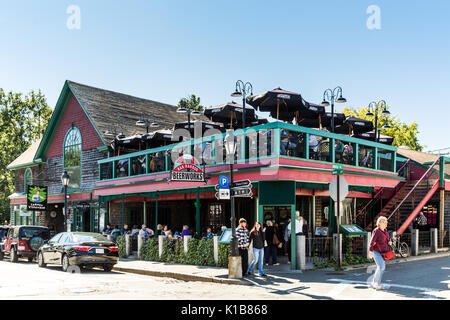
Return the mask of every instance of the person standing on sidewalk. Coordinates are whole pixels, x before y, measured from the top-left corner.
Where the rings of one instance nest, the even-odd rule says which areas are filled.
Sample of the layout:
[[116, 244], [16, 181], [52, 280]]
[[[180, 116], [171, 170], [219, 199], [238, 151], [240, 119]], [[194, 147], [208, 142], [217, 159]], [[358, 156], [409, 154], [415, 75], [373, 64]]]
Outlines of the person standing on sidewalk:
[[276, 234], [276, 231], [271, 220], [267, 220], [266, 223], [267, 226], [265, 232], [265, 239], [267, 243], [267, 245], [264, 249], [265, 261], [265, 266], [269, 265], [270, 255], [272, 255], [272, 264], [275, 265], [280, 265], [277, 261], [277, 250], [279, 242], [278, 237]]
[[369, 252], [369, 258], [374, 258], [377, 267], [372, 283], [372, 287], [378, 290], [384, 290], [385, 288], [381, 286], [382, 276], [385, 270], [385, 261], [382, 254], [389, 251], [392, 244], [389, 238], [389, 233], [386, 231], [388, 222], [386, 217], [382, 216], [377, 219], [377, 228], [373, 229], [373, 234], [370, 245]]
[[249, 242], [249, 238], [248, 231], [246, 227], [247, 223], [245, 219], [241, 218], [239, 221], [239, 226], [236, 230], [236, 235], [238, 242], [239, 255], [241, 256], [242, 271], [242, 275], [245, 276], [247, 275], [248, 261]]
[[265, 240], [264, 231], [262, 230], [262, 226], [260, 222], [256, 222], [250, 233], [250, 243], [254, 242], [253, 243], [253, 260], [250, 265], [248, 271], [249, 274], [252, 274], [253, 268], [257, 261], [258, 263], [259, 276], [265, 277], [266, 275], [263, 271], [264, 248], [264, 244]]
[[[292, 263], [291, 262], [291, 246], [292, 242], [291, 235], [291, 229], [292, 221], [287, 225], [284, 237], [287, 243], [288, 259], [288, 264]], [[303, 221], [299, 211], [296, 211], [295, 228], [296, 235], [301, 235], [303, 230]]]

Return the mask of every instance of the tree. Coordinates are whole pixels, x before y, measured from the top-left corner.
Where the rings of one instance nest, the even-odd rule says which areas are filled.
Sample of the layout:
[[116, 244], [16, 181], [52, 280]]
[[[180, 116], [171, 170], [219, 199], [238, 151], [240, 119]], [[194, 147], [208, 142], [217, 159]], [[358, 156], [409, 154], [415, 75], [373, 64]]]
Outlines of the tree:
[[178, 104], [178, 107], [189, 108], [189, 107], [194, 110], [203, 111], [205, 107], [200, 104], [200, 97], [198, 97], [194, 94], [192, 94], [186, 98], [181, 98]]
[[0, 87], [0, 221], [9, 220], [10, 209], [8, 196], [14, 192], [14, 173], [5, 168], [17, 158], [42, 136], [46, 128], [51, 116], [52, 110], [47, 104], [45, 96], [39, 91], [38, 93], [32, 91], [27, 95], [10, 92], [6, 93]]
[[[415, 151], [422, 151], [426, 146], [420, 144], [417, 136], [419, 132], [417, 123], [413, 122], [409, 125], [400, 121], [398, 117], [390, 115], [388, 116], [382, 114], [383, 108], [378, 108], [378, 128], [381, 128], [381, 134], [395, 138], [394, 139], [393, 146], [406, 146]], [[353, 116], [358, 118], [372, 121], [375, 126], [375, 116], [367, 116], [366, 115], [368, 111], [368, 107], [364, 108], [345, 108], [342, 112], [347, 116]], [[391, 128], [382, 128], [387, 124], [389, 124]], [[371, 111], [374, 115], [377, 113], [372, 109]], [[386, 107], [389, 111], [389, 106]]]

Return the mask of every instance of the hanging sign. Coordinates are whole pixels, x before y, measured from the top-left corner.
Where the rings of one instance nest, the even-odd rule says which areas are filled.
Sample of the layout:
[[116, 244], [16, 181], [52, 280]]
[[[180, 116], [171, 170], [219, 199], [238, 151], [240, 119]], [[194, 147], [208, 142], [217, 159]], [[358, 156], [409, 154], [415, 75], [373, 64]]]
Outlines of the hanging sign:
[[174, 168], [170, 173], [170, 181], [177, 181], [198, 182], [205, 182], [205, 175], [199, 163], [192, 155], [186, 154], [179, 158], [175, 163]]
[[28, 185], [27, 192], [27, 210], [44, 211], [48, 210], [47, 209], [47, 197], [48, 191], [47, 187], [41, 186]]

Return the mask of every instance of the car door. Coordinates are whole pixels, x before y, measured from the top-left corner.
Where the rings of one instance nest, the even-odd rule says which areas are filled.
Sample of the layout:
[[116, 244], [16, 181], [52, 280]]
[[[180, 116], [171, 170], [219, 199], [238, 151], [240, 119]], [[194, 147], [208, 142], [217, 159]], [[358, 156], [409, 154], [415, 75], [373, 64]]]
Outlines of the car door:
[[59, 233], [50, 239], [48, 243], [41, 248], [42, 252], [44, 256], [44, 259], [45, 263], [54, 263], [55, 249], [59, 239], [60, 239], [63, 234]]
[[62, 235], [55, 246], [54, 253], [54, 263], [61, 264], [62, 262], [62, 255], [63, 257], [65, 243], [67, 242], [69, 238], [69, 234], [66, 232], [62, 234]]

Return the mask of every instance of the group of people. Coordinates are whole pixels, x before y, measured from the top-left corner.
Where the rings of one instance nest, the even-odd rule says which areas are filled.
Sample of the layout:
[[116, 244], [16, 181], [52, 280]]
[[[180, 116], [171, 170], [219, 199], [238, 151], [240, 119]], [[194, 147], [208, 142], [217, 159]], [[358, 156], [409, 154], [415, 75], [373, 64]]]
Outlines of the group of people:
[[[260, 276], [265, 277], [266, 275], [263, 269], [263, 264], [268, 265], [272, 257], [272, 265], [279, 265], [278, 260], [278, 249], [282, 249], [284, 243], [287, 251], [289, 264], [291, 260], [291, 218], [286, 222], [283, 236], [281, 236], [278, 226], [275, 221], [267, 220], [264, 227], [260, 222], [256, 222], [250, 232], [247, 228], [247, 220], [242, 217], [239, 221], [239, 226], [236, 230], [236, 234], [238, 242], [239, 255], [242, 257], [242, 273], [243, 277], [252, 275], [255, 265], [258, 264], [258, 271]], [[298, 210], [296, 213], [295, 225], [296, 235], [300, 235], [306, 233], [306, 220], [300, 215]], [[248, 253], [252, 245], [253, 261], [248, 266]]]

